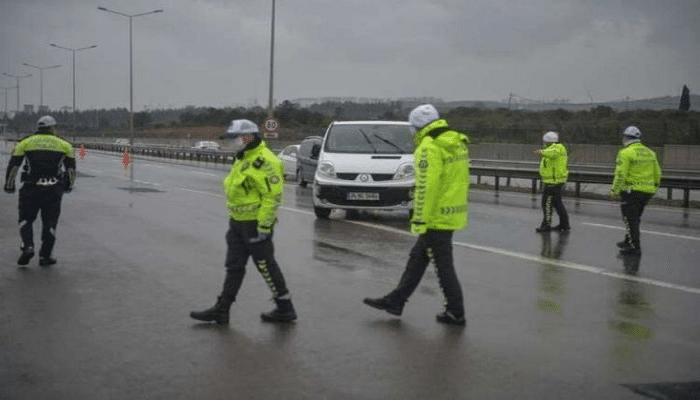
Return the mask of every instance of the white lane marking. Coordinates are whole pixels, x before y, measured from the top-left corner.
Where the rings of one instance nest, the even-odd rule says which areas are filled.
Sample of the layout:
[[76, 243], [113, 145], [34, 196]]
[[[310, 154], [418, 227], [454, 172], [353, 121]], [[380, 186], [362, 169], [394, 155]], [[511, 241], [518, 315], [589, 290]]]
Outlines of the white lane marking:
[[[642, 230], [640, 231], [644, 233], [677, 238], [693, 240], [700, 240], [700, 237], [691, 236], [675, 234], [668, 233], [656, 231]], [[592, 223], [583, 222], [582, 224], [591, 226], [602, 227], [612, 229], [625, 230], [625, 228], [623, 227], [607, 225], [602, 224]]]
[[190, 174], [200, 175], [216, 177], [222, 176], [220, 174], [216, 174], [203, 172], [194, 171], [190, 171]]
[[288, 207], [280, 206], [279, 208], [284, 210], [298, 213], [308, 215], [314, 216], [315, 215], [313, 212], [302, 210], [297, 209]]
[[487, 252], [495, 254], [499, 254], [530, 261], [571, 269], [597, 274], [610, 277], [672, 289], [683, 291], [689, 293], [700, 294], [700, 288], [690, 287], [652, 279], [633, 276], [615, 272], [610, 272], [598, 267], [593, 267], [575, 263], [567, 262], [539, 256], [516, 252], [485, 246], [475, 245], [466, 243], [454, 242], [453, 244], [459, 246]]
[[186, 188], [178, 187], [178, 189], [185, 191], [202, 194], [208, 195], [221, 198], [224, 198], [224, 196], [220, 194], [212, 192], [196, 190]]
[[[690, 287], [652, 279], [633, 276], [615, 272], [609, 272], [602, 268], [558, 260], [535, 255], [511, 251], [505, 249], [460, 242], [453, 242], [454, 245], [475, 250], [501, 255], [554, 266], [582, 271], [614, 278], [637, 282], [665, 288], [673, 289], [695, 294], [700, 294], [700, 288]], [[416, 234], [390, 227], [374, 225], [366, 222], [345, 220], [345, 222], [395, 233], [407, 236], [417, 236]]]
[[139, 180], [135, 180], [132, 182], [143, 184], [158, 186], [160, 186], [160, 184], [159, 183], [155, 183], [146, 181]]

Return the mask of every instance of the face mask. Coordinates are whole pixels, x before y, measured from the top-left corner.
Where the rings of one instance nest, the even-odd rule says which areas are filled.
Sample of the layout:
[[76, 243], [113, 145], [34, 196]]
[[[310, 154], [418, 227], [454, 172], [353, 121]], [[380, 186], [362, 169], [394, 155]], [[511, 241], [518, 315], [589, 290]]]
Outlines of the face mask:
[[246, 146], [246, 144], [243, 139], [243, 136], [237, 136], [233, 141], [231, 146], [234, 153], [238, 153], [244, 150]]

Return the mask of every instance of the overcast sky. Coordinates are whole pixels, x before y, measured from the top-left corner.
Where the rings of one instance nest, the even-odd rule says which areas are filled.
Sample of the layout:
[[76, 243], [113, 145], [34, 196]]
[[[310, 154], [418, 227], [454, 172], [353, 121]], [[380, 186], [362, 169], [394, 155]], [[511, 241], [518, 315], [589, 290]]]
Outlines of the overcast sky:
[[[278, 100], [325, 96], [384, 98], [429, 96], [450, 100], [507, 100], [510, 92], [522, 98], [544, 100], [564, 98], [573, 103], [679, 95], [684, 83], [695, 93], [700, 92], [700, 6], [696, 0], [276, 0], [276, 18], [274, 98]], [[131, 15], [162, 8], [165, 12], [133, 18], [134, 109], [179, 107], [190, 105], [221, 107], [258, 104], [268, 106], [271, 0], [0, 0], [0, 73], [34, 76], [20, 80], [20, 104], [39, 104], [39, 71], [22, 63], [44, 66], [63, 64], [60, 68], [44, 70], [44, 103], [55, 109], [72, 104], [72, 52], [51, 47], [49, 43], [74, 48], [98, 45], [93, 49], [76, 52], [76, 105], [78, 109], [129, 107], [129, 49], [128, 18], [97, 10], [101, 6]], [[8, 90], [9, 110], [16, 109], [16, 91]], [[0, 87], [16, 86], [15, 78], [1, 77]]]

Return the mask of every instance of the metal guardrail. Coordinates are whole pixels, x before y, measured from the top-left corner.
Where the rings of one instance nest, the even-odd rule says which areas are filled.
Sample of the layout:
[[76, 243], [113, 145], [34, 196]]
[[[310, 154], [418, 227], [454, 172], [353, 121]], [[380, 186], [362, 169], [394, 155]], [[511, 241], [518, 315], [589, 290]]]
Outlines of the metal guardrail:
[[[470, 169], [471, 175], [476, 177], [479, 184], [482, 176], [495, 177], [494, 190], [499, 191], [501, 178], [506, 178], [508, 187], [512, 178], [531, 180], [531, 193], [536, 194], [540, 178], [537, 163], [525, 161], [511, 161], [472, 159]], [[232, 162], [234, 158], [234, 153], [226, 150], [205, 150], [175, 147], [146, 145], [137, 145], [130, 148], [130, 154], [152, 156], [172, 159], [224, 163]], [[673, 170], [662, 172], [661, 188], [667, 188], [667, 199], [672, 201], [672, 189], [683, 189], [683, 207], [688, 208], [690, 204], [690, 190], [700, 190], [700, 172], [696, 171]], [[569, 177], [568, 182], [575, 183], [575, 197], [579, 198], [581, 194], [581, 184], [587, 183], [598, 184], [612, 184], [614, 166], [578, 165], [569, 165]], [[128, 150], [129, 146], [107, 143], [80, 143], [86, 148], [122, 153]]]
[[123, 153], [128, 150], [129, 154], [134, 155], [143, 155], [181, 160], [200, 161], [219, 163], [223, 163], [232, 162], [234, 158], [234, 152], [223, 150], [209, 150], [190, 148], [160, 146], [148, 145], [138, 145], [131, 147], [127, 145], [98, 143], [81, 143], [80, 145], [87, 149], [93, 149], [106, 151]]
[[[477, 176], [477, 183], [480, 183], [481, 176], [495, 177], [494, 189], [498, 192], [500, 185], [500, 178], [507, 178], [507, 186], [511, 178], [532, 180], [531, 193], [536, 194], [540, 178], [537, 163], [519, 162], [520, 166], [512, 167], [494, 166], [499, 161], [489, 160], [472, 160], [470, 171], [472, 176]], [[614, 177], [614, 170], [609, 167], [599, 167], [587, 165], [580, 166], [576, 165], [569, 165], [569, 171], [568, 182], [575, 183], [575, 197], [581, 197], [581, 184], [586, 183], [611, 185]], [[690, 190], [700, 190], [700, 179], [696, 171], [662, 171], [661, 187], [667, 189], [667, 199], [672, 201], [672, 189], [683, 189], [683, 207], [688, 208], [690, 204]], [[506, 161], [500, 164], [512, 164], [512, 162]]]

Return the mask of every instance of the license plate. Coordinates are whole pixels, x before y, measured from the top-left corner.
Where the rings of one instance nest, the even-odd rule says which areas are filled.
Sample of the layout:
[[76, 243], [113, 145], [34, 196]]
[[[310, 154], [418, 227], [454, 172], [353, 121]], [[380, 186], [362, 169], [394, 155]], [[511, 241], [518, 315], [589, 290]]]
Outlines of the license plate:
[[378, 201], [379, 199], [379, 193], [373, 192], [351, 192], [347, 193], [347, 200], [355, 200]]

